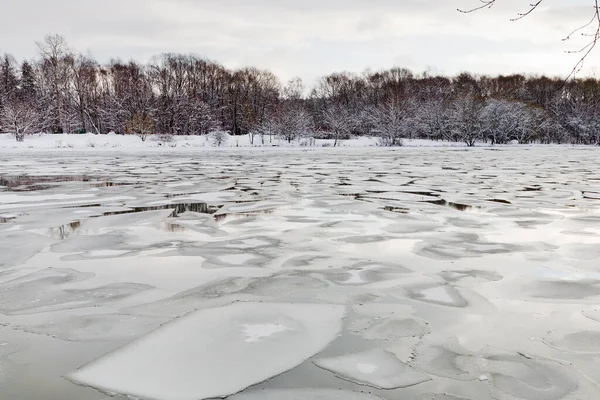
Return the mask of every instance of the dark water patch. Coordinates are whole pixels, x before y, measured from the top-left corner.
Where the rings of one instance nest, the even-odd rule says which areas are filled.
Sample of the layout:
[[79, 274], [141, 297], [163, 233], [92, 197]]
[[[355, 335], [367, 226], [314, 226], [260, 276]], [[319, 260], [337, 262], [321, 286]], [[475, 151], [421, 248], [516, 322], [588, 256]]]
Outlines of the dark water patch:
[[[229, 203], [240, 204], [254, 203], [258, 201], [257, 199], [250, 199], [246, 200], [235, 200], [229, 201]], [[261, 200], [270, 200], [270, 198], [264, 198]]]
[[487, 201], [494, 202], [504, 204], [509, 204], [507, 205], [513, 204], [510, 201], [502, 199], [491, 199]]
[[266, 214], [273, 214], [275, 210], [274, 208], [272, 209], [268, 209], [251, 211], [231, 213], [213, 214], [213, 216], [216, 222], [222, 222], [225, 220], [233, 218], [248, 218]]
[[48, 232], [51, 237], [57, 239], [63, 240], [75, 234], [77, 234], [81, 227], [81, 221], [77, 220], [70, 223], [66, 224], [56, 227], [49, 228]]
[[103, 205], [99, 203], [96, 203], [92, 204], [86, 204], [82, 205], [66, 206], [62, 208], [89, 208], [102, 207]]
[[398, 192], [412, 194], [416, 195], [427, 196], [436, 197], [440, 197], [440, 195], [441, 194], [428, 191], [400, 191]]
[[409, 214], [409, 210], [410, 211], [408, 208], [398, 207], [388, 206], [381, 208], [386, 211], [402, 214]]
[[95, 182], [90, 184], [91, 187], [96, 188], [116, 187], [123, 186], [130, 186], [134, 185], [134, 183], [126, 182], [119, 182], [106, 181], [102, 182]]
[[436, 205], [448, 207], [453, 208], [459, 211], [467, 211], [474, 208], [481, 208], [479, 207], [464, 204], [451, 202], [447, 201], [444, 199], [438, 199], [440, 200], [429, 201], [429, 200], [424, 202]]
[[220, 208], [220, 206], [211, 206], [206, 203], [179, 203], [177, 204], [169, 204], [153, 206], [144, 206], [132, 207], [126, 210], [109, 212], [104, 213], [103, 216], [137, 213], [149, 211], [156, 211], [173, 209], [173, 211], [168, 217], [175, 218], [181, 214], [187, 212], [192, 212], [204, 214], [215, 214]]
[[[122, 215], [152, 211], [167, 210], [171, 209], [174, 211], [167, 217], [172, 218], [176, 218], [181, 214], [187, 212], [193, 212], [212, 215], [218, 211], [220, 207], [209, 206], [207, 203], [182, 203], [180, 204], [173, 204], [154, 206], [148, 206], [132, 207], [124, 210], [104, 212], [100, 215], [90, 216], [89, 219], [98, 218], [104, 216], [109, 216]], [[63, 240], [73, 235], [78, 233], [81, 227], [82, 221], [78, 220], [73, 222], [56, 227], [50, 228], [48, 232], [51, 237], [58, 239]], [[174, 223], [165, 223], [159, 227], [170, 232], [179, 232], [189, 230], [185, 227]], [[79, 208], [77, 207], [66, 207], [69, 208]], [[93, 206], [102, 206], [98, 204]]]
[[585, 191], [582, 193], [584, 199], [596, 200], [600, 200], [600, 193], [596, 192]]
[[165, 194], [165, 198], [169, 199], [172, 198], [187, 196], [202, 193], [200, 192], [187, 192], [185, 193], [169, 193]]
[[182, 225], [175, 223], [167, 222], [163, 222], [158, 225], [159, 230], [160, 229], [171, 233], [183, 232], [190, 231], [190, 229]]
[[46, 190], [55, 186], [48, 184], [67, 182], [89, 182], [92, 178], [86, 175], [38, 175], [34, 176], [24, 175], [19, 175], [17, 176], [4, 176], [0, 177], [0, 187], [4, 187], [7, 191], [22, 192], [27, 191]]

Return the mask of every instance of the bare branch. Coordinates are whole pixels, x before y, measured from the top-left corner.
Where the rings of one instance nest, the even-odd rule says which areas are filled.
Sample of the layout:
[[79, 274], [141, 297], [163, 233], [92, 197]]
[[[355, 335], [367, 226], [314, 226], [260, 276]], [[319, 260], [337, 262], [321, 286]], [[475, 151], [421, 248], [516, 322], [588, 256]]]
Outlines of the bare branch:
[[516, 17], [510, 20], [512, 21], [516, 21], [521, 19], [529, 15], [537, 9], [538, 7], [544, 0], [539, 0], [535, 3], [531, 4], [530, 5], [531, 8], [527, 11], [523, 13], [518, 13]]
[[[595, 48], [600, 38], [600, 17], [599, 0], [593, 0], [594, 4], [593, 8], [594, 12], [592, 17], [589, 22], [574, 30], [562, 40], [566, 41], [570, 40], [573, 35], [586, 29], [592, 26], [596, 27], [594, 33], [589, 34], [585, 33], [581, 33], [581, 36], [592, 38], [589, 42], [582, 47], [576, 50], [567, 51], [568, 54], [579, 54], [583, 53], [582, 57], [579, 59], [565, 80], [565, 82], [576, 75], [583, 67], [586, 59]], [[511, 19], [510, 21], [518, 21], [532, 14], [545, 0], [536, 0], [535, 2], [530, 4], [530, 8], [525, 12], [517, 14], [517, 17]], [[471, 13], [486, 8], [491, 8], [496, 2], [496, 0], [478, 0], [483, 4], [472, 9], [464, 10], [459, 9], [458, 11], [462, 13]]]
[[459, 12], [467, 14], [468, 13], [472, 13], [480, 10], [486, 8], [492, 8], [496, 1], [497, 0], [478, 0], [483, 4], [477, 7], [470, 9], [465, 10], [461, 9], [457, 9]]

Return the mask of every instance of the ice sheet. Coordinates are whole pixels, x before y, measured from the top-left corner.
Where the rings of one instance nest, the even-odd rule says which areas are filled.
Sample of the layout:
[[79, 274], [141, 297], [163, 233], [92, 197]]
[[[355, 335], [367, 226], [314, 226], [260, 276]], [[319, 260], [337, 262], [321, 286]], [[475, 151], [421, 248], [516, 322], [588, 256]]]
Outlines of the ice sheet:
[[331, 371], [339, 377], [343, 379], [381, 389], [388, 389], [403, 388], [416, 385], [431, 380], [429, 376], [413, 369], [399, 360], [392, 354], [380, 349], [375, 349], [368, 351], [331, 358], [323, 358], [315, 360], [314, 363], [321, 368]]
[[229, 397], [228, 400], [382, 400], [382, 398], [375, 395], [336, 389], [270, 389], [264, 390], [251, 391], [247, 393], [240, 394]]
[[345, 311], [343, 307], [323, 305], [263, 303], [237, 303], [225, 307], [202, 310], [171, 323], [133, 343], [70, 374], [68, 378], [82, 385], [87, 385], [106, 391], [159, 400], [193, 400], [227, 396], [293, 368], [320, 351], [339, 334]]
[[[67, 382], [62, 376], [107, 354], [169, 322], [182, 322], [185, 315], [241, 301], [259, 303], [343, 304], [353, 308], [337, 340], [325, 349], [322, 357], [352, 354], [377, 346], [434, 379], [423, 384], [378, 393], [388, 400], [412, 400], [425, 393], [483, 400], [544, 399], [570, 392], [561, 399], [600, 399], [598, 361], [600, 282], [598, 263], [600, 240], [600, 181], [595, 148], [531, 146], [460, 149], [373, 148], [251, 149], [153, 148], [134, 137], [92, 135], [100, 147], [86, 148], [87, 135], [68, 135], [79, 147], [48, 152], [37, 149], [38, 143], [59, 137], [51, 135], [38, 141], [28, 137], [21, 148], [6, 148], [0, 159], [0, 174], [12, 184], [0, 188], [0, 343], [12, 353], [2, 355], [2, 393], [17, 398], [58, 398], [62, 400], [105, 399], [103, 393]], [[248, 390], [284, 388], [343, 388], [357, 392], [377, 390], [343, 380], [307, 361]], [[255, 346], [292, 334], [280, 320], [244, 321], [239, 333], [244, 346]], [[101, 148], [104, 141], [126, 140], [138, 147]], [[460, 344], [463, 350], [445, 346], [448, 339]]]

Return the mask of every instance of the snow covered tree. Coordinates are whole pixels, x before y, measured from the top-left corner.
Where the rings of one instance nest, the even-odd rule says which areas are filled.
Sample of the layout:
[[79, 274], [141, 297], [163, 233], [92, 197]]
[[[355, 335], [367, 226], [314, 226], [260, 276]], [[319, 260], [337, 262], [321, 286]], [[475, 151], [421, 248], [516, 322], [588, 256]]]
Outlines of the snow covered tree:
[[283, 139], [289, 143], [299, 138], [308, 136], [312, 130], [312, 118], [304, 109], [296, 107], [285, 107], [276, 115], [276, 123], [278, 135]]
[[348, 138], [353, 129], [356, 125], [356, 121], [353, 117], [348, 109], [344, 107], [332, 105], [326, 108], [323, 113], [323, 121], [326, 127], [334, 133], [334, 147], [336, 147], [340, 139]]
[[20, 69], [11, 56], [0, 57], [0, 105], [17, 99], [37, 111], [41, 123], [40, 130], [57, 133], [84, 130], [102, 134], [110, 132], [125, 133], [141, 111], [153, 118], [155, 132], [166, 134], [205, 134], [220, 128], [231, 134], [249, 134], [252, 143], [260, 136], [262, 143], [276, 135], [289, 142], [301, 137], [313, 137], [316, 131], [324, 133], [323, 137], [334, 138], [336, 147], [341, 138], [351, 135], [380, 135], [382, 145], [399, 145], [404, 137], [418, 136], [435, 140], [457, 140], [472, 145], [480, 139], [493, 144], [517, 140], [527, 142], [597, 144], [600, 140], [600, 79], [590, 78], [569, 80], [516, 74], [507, 76], [480, 76], [464, 73], [455, 77], [433, 76], [429, 72], [419, 75], [402, 68], [356, 74], [341, 72], [324, 76], [310, 89], [297, 77], [282, 88], [276, 76], [268, 71], [249, 67], [231, 70], [215, 62], [191, 55], [167, 54], [155, 58], [149, 63], [111, 61], [102, 65], [89, 56], [76, 55], [60, 36], [50, 35], [39, 44], [39, 59], [23, 62]]
[[17, 65], [15, 60], [12, 56], [8, 54], [4, 54], [0, 60], [0, 105], [11, 97], [15, 95], [17, 91], [19, 82], [17, 75]]
[[27, 61], [24, 61], [21, 65], [21, 77], [20, 84], [19, 97], [23, 100], [34, 104], [37, 91], [37, 87], [36, 80], [35, 71], [31, 64]]
[[521, 121], [522, 115], [520, 111], [520, 106], [516, 102], [498, 99], [489, 99], [486, 103], [481, 113], [482, 126], [483, 130], [483, 138], [490, 140], [492, 145], [497, 144], [504, 144], [508, 142], [510, 138], [515, 135], [519, 126], [524, 121]]
[[226, 143], [228, 139], [229, 136], [226, 131], [218, 130], [216, 131], [215, 131], [210, 134], [213, 145], [219, 147]]
[[70, 90], [72, 79], [73, 64], [75, 60], [74, 56], [65, 39], [58, 35], [47, 35], [43, 42], [37, 43], [41, 58], [38, 67], [38, 83], [43, 92], [40, 99], [46, 109], [45, 116], [45, 125], [47, 129], [55, 133], [68, 133], [77, 125], [76, 117], [71, 108], [70, 97]]
[[5, 103], [2, 108], [0, 116], [0, 125], [1, 131], [13, 134], [17, 141], [23, 141], [26, 135], [35, 133], [39, 127], [39, 117], [37, 112], [29, 103], [18, 100], [12, 100]]
[[598, 116], [597, 106], [581, 99], [565, 99], [563, 102], [562, 116], [564, 124], [570, 132], [572, 132], [574, 142], [578, 144], [600, 144], [600, 119]]
[[451, 130], [453, 138], [457, 141], [464, 141], [469, 147], [473, 147], [477, 141], [483, 139], [483, 128], [481, 115], [483, 107], [483, 102], [472, 95], [465, 95], [454, 100], [451, 110]]
[[416, 112], [416, 124], [420, 132], [428, 138], [434, 140], [450, 140], [451, 129], [450, 122], [450, 114], [445, 100], [433, 99], [431, 100], [419, 105]]
[[374, 130], [374, 133], [380, 135], [380, 144], [383, 146], [402, 146], [402, 139], [408, 136], [410, 131], [415, 128], [414, 120], [410, 119], [414, 108], [414, 104], [412, 100], [408, 99], [400, 101], [390, 101], [371, 109], [368, 113], [368, 117]]
[[[260, 125], [259, 125], [253, 130], [252, 135], [259, 135], [261, 139], [261, 144], [264, 145], [265, 143], [265, 137], [269, 135], [269, 143], [272, 143], [273, 136], [278, 134], [278, 127], [276, 118], [272, 115], [267, 115], [263, 120]], [[252, 139], [251, 141], [252, 145], [254, 142]]]
[[208, 104], [199, 99], [189, 99], [184, 97], [180, 97], [174, 100], [173, 109], [173, 115], [172, 128], [173, 134], [180, 135], [202, 135], [218, 129], [219, 125], [211, 108]]

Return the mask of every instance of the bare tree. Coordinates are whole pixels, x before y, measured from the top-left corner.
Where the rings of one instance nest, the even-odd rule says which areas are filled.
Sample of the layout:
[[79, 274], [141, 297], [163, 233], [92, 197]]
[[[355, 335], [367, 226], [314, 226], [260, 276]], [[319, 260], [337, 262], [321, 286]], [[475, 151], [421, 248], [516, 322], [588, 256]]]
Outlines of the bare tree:
[[136, 112], [132, 117], [127, 123], [126, 132], [130, 134], [134, 134], [141, 138], [142, 141], [145, 142], [148, 136], [155, 133], [155, 121], [148, 113], [144, 112]]
[[23, 141], [26, 135], [34, 133], [39, 127], [39, 121], [37, 112], [26, 102], [15, 100], [5, 103], [1, 112], [0, 125], [2, 131], [13, 134], [17, 141]]

